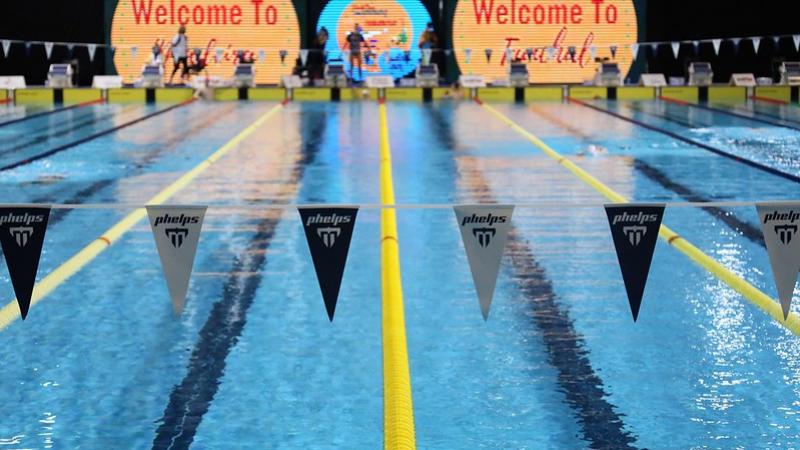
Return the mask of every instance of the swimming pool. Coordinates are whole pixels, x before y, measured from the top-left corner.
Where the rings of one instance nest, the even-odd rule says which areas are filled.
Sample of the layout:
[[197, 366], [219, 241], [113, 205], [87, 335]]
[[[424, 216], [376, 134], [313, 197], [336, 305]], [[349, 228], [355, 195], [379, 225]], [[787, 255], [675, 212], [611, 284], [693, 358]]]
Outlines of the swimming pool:
[[[794, 335], [669, 245], [659, 240], [638, 322], [633, 324], [602, 207], [605, 199], [480, 105], [471, 102], [399, 103], [386, 104], [396, 200], [400, 204], [438, 204], [483, 202], [553, 204], [516, 208], [489, 321], [482, 320], [453, 212], [446, 209], [398, 209], [398, 230], [417, 444], [419, 448], [738, 448], [790, 446], [799, 439], [800, 352]], [[382, 417], [380, 212], [375, 208], [359, 211], [334, 322], [328, 322], [297, 212], [253, 205], [327, 203], [380, 204], [379, 105], [369, 102], [288, 104], [169, 201], [209, 205], [184, 315], [174, 317], [148, 224], [143, 221], [34, 307], [26, 321], [15, 321], [3, 330], [0, 439], [3, 448], [375, 448], [383, 443]], [[593, 101], [587, 106], [575, 102], [491, 106], [618, 192], [640, 202], [796, 199], [796, 182], [736, 160], [744, 159], [800, 177], [800, 112], [795, 108], [760, 103], [714, 107], [761, 121], [675, 103]], [[0, 174], [4, 202], [142, 204], [227, 143], [275, 103], [189, 103]], [[668, 208], [663, 222], [768, 295], [776, 295], [753, 206], [726, 208]], [[2, 126], [0, 114], [0, 167], [163, 110], [166, 106], [91, 105]], [[129, 208], [53, 210], [39, 272], [42, 278], [129, 213]], [[0, 267], [0, 292], [6, 303], [14, 299], [5, 267]], [[712, 152], [686, 141], [702, 142], [732, 156]], [[587, 154], [590, 144], [607, 149], [607, 154]]]

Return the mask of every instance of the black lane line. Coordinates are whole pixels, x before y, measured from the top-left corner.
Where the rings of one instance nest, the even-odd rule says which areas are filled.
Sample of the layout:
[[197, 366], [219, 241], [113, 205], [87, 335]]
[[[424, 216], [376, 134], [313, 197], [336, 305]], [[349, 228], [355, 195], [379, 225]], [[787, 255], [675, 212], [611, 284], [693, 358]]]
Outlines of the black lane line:
[[[92, 116], [73, 123], [68, 123], [63, 127], [48, 131], [27, 141], [13, 146], [0, 149], [0, 156], [12, 153], [25, 148], [31, 146], [45, 142], [51, 139], [67, 135], [75, 131], [91, 126], [109, 118], [116, 116], [116, 112], [98, 116]], [[4, 143], [12, 143], [20, 140], [26, 136], [20, 135], [15, 139], [10, 139]], [[120, 113], [120, 115], [125, 112], [124, 108]]]
[[170, 111], [190, 103], [192, 101], [187, 101], [170, 106], [125, 123], [97, 133], [92, 134], [72, 142], [64, 144], [49, 150], [32, 156], [28, 158], [0, 167], [0, 172], [10, 170], [56, 154], [92, 140], [115, 132], [143, 121]]
[[[247, 320], [247, 313], [254, 300], [262, 279], [261, 273], [266, 263], [267, 252], [280, 218], [264, 218], [258, 222], [257, 231], [248, 244], [247, 248], [235, 257], [220, 299], [215, 303], [194, 347], [189, 361], [186, 375], [180, 383], [173, 388], [153, 442], [153, 449], [189, 449], [204, 415], [208, 411], [220, 384], [226, 365], [226, 359], [232, 348], [236, 345]], [[301, 113], [303, 132], [302, 156], [295, 167], [288, 183], [296, 185], [300, 182], [306, 166], [312, 163], [318, 152], [326, 124], [326, 112], [314, 111], [309, 114]], [[249, 272], [256, 275], [241, 275]]]
[[0, 122], [0, 127], [1, 127], [21, 122], [33, 119], [44, 116], [82, 107], [97, 103], [98, 102], [89, 102], [87, 103], [81, 103], [61, 108], [59, 108], [29, 115], [20, 118], [14, 119], [8, 121]]
[[[649, 179], [678, 195], [689, 202], [710, 202], [711, 200], [688, 187], [671, 179], [666, 173], [638, 158], [633, 158], [634, 169]], [[700, 208], [723, 223], [735, 232], [743, 236], [752, 242], [763, 247], [765, 246], [762, 233], [758, 228], [745, 221], [738, 218], [733, 212], [717, 207], [706, 206]], [[585, 143], [592, 143], [592, 139], [580, 130], [571, 127], [567, 124], [556, 122], [548, 115], [534, 110], [533, 112], [558, 126], [565, 128], [568, 132], [578, 138]]]
[[672, 102], [678, 104], [714, 112], [738, 118], [768, 125], [790, 129], [800, 132], [800, 128], [790, 125], [784, 124], [770, 120], [749, 116], [731, 111], [706, 105], [701, 104], [678, 102]]
[[[172, 150], [187, 138], [199, 132], [210, 124], [233, 112], [236, 106], [232, 106], [198, 123], [188, 129], [184, 129], [167, 140], [158, 142], [154, 149], [146, 154], [144, 158], [135, 166], [135, 170], [130, 171], [126, 176], [135, 176], [143, 172], [155, 159]], [[118, 182], [120, 178], [99, 180], [78, 191], [73, 196], [59, 202], [69, 204], [81, 204], [87, 199], [92, 197], [104, 189]], [[73, 209], [52, 209], [48, 222], [48, 227], [63, 220]], [[31, 203], [40, 204], [49, 204], [58, 201], [50, 197], [42, 197], [34, 199]]]
[[787, 173], [766, 165], [738, 156], [701, 142], [682, 136], [678, 134], [623, 115], [576, 99], [570, 99], [569, 101], [606, 114], [639, 126], [668, 136], [674, 139], [690, 144], [719, 155], [765, 172], [800, 184], [800, 177]]
[[[531, 312], [525, 315], [539, 331], [548, 355], [548, 363], [558, 371], [558, 386], [565, 395], [567, 404], [572, 408], [582, 430], [583, 437], [589, 442], [592, 449], [633, 449], [637, 438], [626, 430], [622, 417], [608, 400], [611, 394], [605, 391], [602, 380], [593, 369], [583, 338], [577, 331], [567, 309], [559, 304], [551, 282], [544, 270], [537, 261], [529, 245], [512, 225], [508, 245], [514, 271], [514, 280]], [[457, 148], [458, 143], [451, 125], [434, 105], [428, 105], [434, 135], [444, 147], [450, 150]], [[496, 203], [480, 173], [460, 175], [470, 177], [471, 184], [478, 185], [478, 189], [469, 193], [476, 195], [479, 202]]]

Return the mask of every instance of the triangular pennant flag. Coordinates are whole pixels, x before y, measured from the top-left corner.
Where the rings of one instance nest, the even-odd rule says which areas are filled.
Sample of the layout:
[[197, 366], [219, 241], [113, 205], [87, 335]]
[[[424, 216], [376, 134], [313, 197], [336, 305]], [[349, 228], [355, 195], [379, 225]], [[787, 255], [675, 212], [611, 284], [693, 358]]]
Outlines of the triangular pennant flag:
[[203, 206], [147, 206], [146, 208], [172, 302], [173, 309], [176, 314], [181, 314], [183, 309], [204, 217], [207, 207]]
[[91, 63], [94, 59], [97, 47], [97, 45], [95, 44], [87, 44], [87, 49], [89, 57]]
[[671, 45], [672, 51], [675, 58], [677, 59], [679, 54], [680, 46], [680, 42], [672, 42]]
[[465, 50], [464, 48], [465, 59], [465, 63], [469, 64], [471, 57], [471, 49], [467, 48]]
[[21, 318], [25, 319], [28, 313], [50, 213], [50, 207], [0, 206], [0, 245], [4, 254], [10, 277], [20, 310]]
[[612, 45], [609, 47], [612, 58], [615, 58], [617, 53], [617, 47], [616, 45]]
[[785, 320], [788, 316], [800, 266], [800, 224], [800, 202], [779, 202], [777, 203], [757, 203], [756, 207], [759, 216], [766, 245], [784, 317]]
[[719, 53], [720, 48], [722, 40], [720, 39], [712, 39], [712, 43], [714, 50], [715, 54], [718, 55]]
[[779, 45], [781, 37], [779, 36], [773, 36], [772, 39], [776, 48]]
[[512, 49], [511, 48], [507, 48], [505, 51], [505, 53], [506, 61], [509, 63], [513, 62], [513, 57], [514, 53]]
[[347, 60], [349, 59], [350, 51], [351, 50], [346, 49], [341, 51], [341, 58], [346, 61]]
[[656, 56], [658, 52], [658, 48], [659, 44], [657, 43], [651, 43], [650, 46], [654, 56]]
[[639, 45], [638, 43], [634, 43], [630, 45], [630, 47], [633, 59], [636, 59], [638, 55]]
[[793, 41], [796, 51], [800, 51], [800, 35], [793, 35]]
[[262, 63], [265, 61], [266, 55], [266, 51], [263, 49], [259, 49], [258, 56], [259, 54], [259, 62]]
[[454, 210], [474, 282], [483, 318], [487, 321], [502, 256], [508, 237], [514, 205], [462, 205], [454, 206]]
[[5, 57], [8, 57], [11, 44], [11, 41], [9, 40], [2, 40], [2, 47]]
[[597, 55], [597, 50], [596, 46], [590, 46], [589, 49], [589, 53], [592, 60], [593, 61], [594, 61]]
[[302, 222], [329, 320], [333, 321], [339, 292], [358, 210], [357, 208], [305, 208], [298, 208]]
[[112, 57], [114, 56], [116, 51], [116, 47], [114, 46], [110, 46], [109, 49], [110, 53]]
[[133, 46], [130, 48], [131, 56], [134, 58], [136, 58], [138, 53], [138, 48], [137, 46]]
[[26, 56], [30, 56], [31, 43], [30, 42], [26, 42], [24, 43], [26, 54]]
[[738, 52], [739, 46], [741, 39], [742, 38], [731, 38], [731, 40], [734, 45], [734, 49]]
[[526, 54], [528, 62], [533, 60], [534, 51], [533, 48], [529, 47], [527, 48], [526, 49]]
[[451, 49], [445, 49], [444, 52], [445, 56], [449, 58], [452, 52]]
[[629, 301], [634, 321], [638, 318], [641, 303], [665, 207], [665, 204], [607, 204], [605, 208], [622, 275]]
[[282, 49], [282, 50], [279, 51], [280, 60], [282, 65], [285, 65], [285, 60], [288, 53], [287, 50]]
[[309, 50], [307, 49], [301, 49], [300, 52], [300, 57], [302, 66], [305, 66], [308, 58]]
[[69, 55], [72, 56], [74, 55], [74, 49], [75, 45], [70, 43], [70, 44], [67, 45], [68, 51], [69, 51]]
[[215, 50], [215, 63], [219, 63], [221, 62], [223, 57], [224, 49], [222, 48], [217, 47]]
[[[568, 49], [568, 53], [570, 57], [570, 58], [573, 62], [575, 60], [576, 50], [575, 46], [569, 46]], [[616, 50], [614, 50], [613, 53], [614, 55], [616, 52]]]
[[485, 50], [485, 54], [487, 63], [490, 62], [492, 54], [492, 49], [490, 48], [486, 48]]
[[547, 47], [546, 51], [550, 60], [553, 60], [555, 57], [556, 52], [556, 48], [554, 47]]
[[45, 42], [44, 45], [45, 50], [47, 59], [50, 59], [54, 45], [54, 43], [52, 42]]
[[426, 49], [422, 49], [422, 64], [425, 65], [431, 64], [430, 63], [432, 53], [432, 49], [428, 48], [424, 48]]
[[755, 38], [751, 38], [751, 42], [752, 42], [755, 53], [757, 54], [760, 46], [760, 43], [761, 39], [757, 37], [753, 37]]

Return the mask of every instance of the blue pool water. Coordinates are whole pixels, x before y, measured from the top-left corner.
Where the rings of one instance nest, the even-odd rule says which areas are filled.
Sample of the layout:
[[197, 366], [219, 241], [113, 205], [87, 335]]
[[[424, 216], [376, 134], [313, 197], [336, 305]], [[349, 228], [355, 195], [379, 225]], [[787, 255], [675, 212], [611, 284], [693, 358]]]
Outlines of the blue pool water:
[[[605, 199], [476, 103], [387, 103], [397, 203], [564, 202], [564, 207], [516, 208], [489, 321], [482, 320], [453, 212], [446, 209], [399, 209], [398, 226], [417, 444], [424, 449], [652, 448], [790, 448], [800, 440], [800, 351], [797, 338], [736, 293], [662, 241], [658, 243], [638, 323], [633, 324], [602, 207], [569, 207], [569, 203], [603, 203]], [[32, 309], [28, 318], [1, 331], [0, 448], [334, 448], [373, 449], [383, 443], [383, 409], [379, 211], [360, 210], [333, 324], [327, 318], [296, 210], [229, 208], [224, 206], [299, 203], [379, 204], [378, 104], [365, 103], [290, 103], [169, 201], [209, 205], [184, 315], [173, 314], [148, 225], [142, 222]], [[140, 204], [190, 170], [274, 106], [271, 102], [188, 104], [0, 175], [1, 202]], [[797, 199], [797, 183], [579, 104], [535, 103], [494, 107], [621, 194], [637, 201], [692, 201]], [[800, 177], [798, 109], [766, 104], [714, 107], [763, 121], [670, 103], [596, 101], [592, 105]], [[668, 208], [664, 223], [770, 296], [776, 295], [753, 206], [718, 209]], [[2, 126], [2, 121], [37, 113], [7, 109], [0, 114], [0, 167], [158, 111], [166, 106], [91, 105]], [[129, 213], [127, 209], [81, 209], [53, 211], [39, 271], [40, 279]], [[14, 298], [4, 263], [0, 262], [0, 293], [4, 305]], [[587, 154], [589, 145], [606, 147], [607, 155]]]

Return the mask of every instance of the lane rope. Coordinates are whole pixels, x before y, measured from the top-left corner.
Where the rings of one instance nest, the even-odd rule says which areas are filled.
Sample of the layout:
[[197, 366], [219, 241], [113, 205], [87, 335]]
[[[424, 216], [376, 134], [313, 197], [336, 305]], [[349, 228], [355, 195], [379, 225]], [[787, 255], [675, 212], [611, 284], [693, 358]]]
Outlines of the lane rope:
[[[43, 278], [34, 287], [31, 302], [31, 308], [37, 304], [117, 241], [140, 221], [146, 217], [146, 209], [138, 208], [104, 232], [97, 238]], [[146, 205], [160, 205], [184, 188], [213, 164], [232, 150], [278, 112], [287, 102], [282, 102], [263, 114], [251, 124], [196, 166], [159, 192], [148, 201]], [[0, 310], [0, 331], [4, 330], [20, 316], [17, 300], [13, 299]]]
[[[414, 418], [405, 324], [401, 274], [400, 270], [399, 245], [397, 238], [396, 211], [392, 208], [383, 208], [381, 212], [381, 242], [382, 320], [383, 368], [384, 402], [384, 449], [389, 450], [416, 448]], [[381, 201], [387, 205], [393, 205], [395, 201], [391, 161], [391, 154], [388, 123], [385, 102], [379, 103], [380, 128], [380, 191]]]
[[[662, 224], [658, 235], [671, 246], [679, 251], [700, 266], [739, 293], [746, 299], [765, 312], [781, 325], [796, 335], [800, 335], [800, 315], [792, 311], [784, 322], [782, 308], [779, 303], [721, 264], [703, 252], [688, 241], [666, 226]], [[564, 158], [560, 164], [569, 170], [582, 181], [590, 186], [610, 200], [615, 203], [631, 203], [628, 199], [621, 195], [575, 164], [571, 160]], [[557, 161], [563, 157], [540, 139], [494, 108], [487, 104], [480, 105], [498, 119], [505, 123], [516, 132], [527, 139], [546, 155]]]
[[[34, 119], [48, 115], [58, 113], [91, 105], [102, 103], [102, 99], [89, 101], [75, 104], [68, 106], [45, 111], [6, 121], [0, 122], [0, 127], [10, 125], [28, 120]], [[10, 98], [5, 101], [10, 102]], [[6, 102], [0, 102], [1, 104]]]

